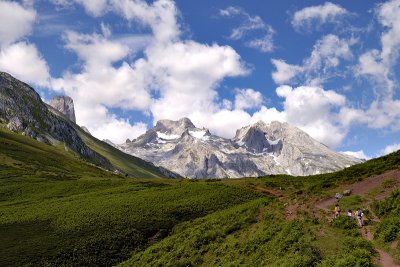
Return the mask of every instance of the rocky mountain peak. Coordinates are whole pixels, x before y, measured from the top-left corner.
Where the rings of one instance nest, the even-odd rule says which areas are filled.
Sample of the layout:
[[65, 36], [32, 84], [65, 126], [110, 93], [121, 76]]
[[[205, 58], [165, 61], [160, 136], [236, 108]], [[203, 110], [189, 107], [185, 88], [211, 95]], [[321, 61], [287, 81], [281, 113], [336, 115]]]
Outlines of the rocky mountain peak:
[[71, 97], [67, 96], [54, 96], [51, 100], [49, 104], [51, 106], [55, 109], [63, 114], [70, 120], [76, 123], [76, 122], [73, 99]]
[[262, 121], [256, 123], [238, 130], [235, 138], [235, 142], [240, 146], [244, 146], [253, 153], [272, 153], [279, 154], [283, 146], [281, 136], [277, 136], [268, 132], [270, 125]]
[[228, 139], [211, 134], [206, 128], [197, 128], [187, 117], [177, 121], [167, 120], [158, 121], [154, 128], [150, 129], [144, 134], [131, 142], [121, 145], [120, 149], [128, 153], [152, 162], [157, 166], [161, 166], [174, 171], [185, 177], [198, 178], [211, 178], [260, 176], [270, 174], [307, 175], [335, 171], [360, 161], [333, 151], [315, 140], [298, 128], [287, 123], [276, 122], [266, 123], [261, 121], [237, 130], [235, 139]]
[[[65, 147], [72, 150], [89, 161], [109, 170], [114, 170], [114, 168], [108, 160], [87, 146], [81, 138], [79, 134], [75, 129], [70, 121], [68, 120], [52, 107], [44, 103], [32, 87], [16, 79], [9, 74], [0, 72], [0, 122], [6, 124], [9, 130], [31, 137], [41, 142], [50, 144], [59, 142], [64, 143]], [[71, 107], [67, 98], [64, 101], [67, 106]]]
[[187, 118], [183, 118], [177, 121], [169, 120], [159, 120], [154, 128], [153, 127], [154, 131], [170, 135], [181, 135], [188, 129], [194, 129], [195, 127], [193, 123]]
[[259, 129], [252, 127], [247, 131], [247, 132], [245, 136], [241, 139], [241, 142], [249, 149], [250, 149], [255, 153], [260, 153], [262, 152], [270, 146], [265, 136], [265, 133]]

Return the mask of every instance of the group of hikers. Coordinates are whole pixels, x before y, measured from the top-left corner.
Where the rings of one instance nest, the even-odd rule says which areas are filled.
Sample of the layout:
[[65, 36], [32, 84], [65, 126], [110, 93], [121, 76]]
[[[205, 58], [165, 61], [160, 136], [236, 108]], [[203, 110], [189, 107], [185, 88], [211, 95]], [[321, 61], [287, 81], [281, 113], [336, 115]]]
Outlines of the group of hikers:
[[[349, 209], [347, 213], [347, 215], [350, 219], [355, 218], [356, 218], [358, 223], [359, 227], [363, 227], [363, 217], [364, 215], [361, 209], [359, 207], [357, 210], [353, 212], [353, 211]], [[339, 204], [336, 204], [334, 210], [334, 218], [338, 218], [340, 216], [341, 212], [341, 210]]]

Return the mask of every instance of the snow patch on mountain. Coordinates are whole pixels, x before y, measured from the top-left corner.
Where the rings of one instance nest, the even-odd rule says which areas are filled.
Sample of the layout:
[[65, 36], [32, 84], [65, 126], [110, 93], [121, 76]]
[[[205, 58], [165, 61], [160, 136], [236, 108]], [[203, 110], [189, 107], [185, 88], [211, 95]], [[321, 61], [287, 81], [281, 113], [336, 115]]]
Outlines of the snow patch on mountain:
[[180, 135], [170, 134], [160, 132], [157, 132], [157, 136], [162, 139], [167, 140], [172, 140], [177, 139], [181, 136], [178, 136]]
[[185, 177], [194, 178], [228, 178], [251, 177], [273, 174], [306, 175], [313, 175], [319, 173], [333, 172], [360, 162], [360, 160], [350, 156], [335, 152], [313, 139], [309, 135], [297, 128], [286, 123], [275, 122], [267, 123], [261, 121], [237, 130], [234, 139], [227, 139], [211, 134], [208, 129], [195, 127], [189, 119], [184, 118], [177, 121], [167, 120], [158, 121], [154, 128], [150, 129], [144, 134], [133, 141], [122, 144], [118, 147], [125, 152], [152, 162], [156, 165], [169, 169]]

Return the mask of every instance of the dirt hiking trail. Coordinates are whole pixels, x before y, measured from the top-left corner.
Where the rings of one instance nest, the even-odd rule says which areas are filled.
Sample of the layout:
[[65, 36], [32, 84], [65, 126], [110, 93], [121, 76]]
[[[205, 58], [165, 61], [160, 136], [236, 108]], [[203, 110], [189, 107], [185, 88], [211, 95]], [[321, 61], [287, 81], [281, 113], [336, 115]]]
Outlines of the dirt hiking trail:
[[[355, 195], [364, 196], [375, 189], [383, 189], [372, 198], [376, 200], [381, 200], [388, 196], [391, 192], [400, 187], [400, 170], [392, 170], [379, 175], [375, 175], [368, 178], [362, 181], [340, 187], [338, 190], [340, 192], [347, 189], [351, 189], [352, 191], [351, 195], [354, 196]], [[395, 264], [393, 258], [385, 251], [379, 248], [375, 248], [379, 255], [377, 259], [380, 266], [387, 267], [400, 267], [400, 265]], [[332, 197], [325, 198], [316, 202], [315, 207], [322, 210], [331, 211], [331, 207], [334, 206], [337, 201], [335, 197], [331, 196]], [[371, 241], [373, 240], [373, 234], [371, 231], [370, 227], [367, 226], [360, 229], [360, 233], [364, 239]], [[389, 188], [383, 188], [383, 182], [389, 178], [394, 180], [393, 186]], [[374, 220], [379, 220], [378, 218], [374, 218]]]
[[[376, 250], [379, 254], [378, 259], [378, 263], [380, 266], [387, 267], [400, 267], [400, 265], [395, 264], [393, 259], [388, 253], [381, 249], [377, 248], [375, 248]], [[361, 229], [360, 230], [362, 237], [370, 241], [374, 240], [373, 239], [373, 233], [372, 233], [370, 228], [369, 227], [365, 227]]]
[[[395, 184], [390, 188], [388, 188], [377, 194], [374, 199], [378, 200], [382, 200], [398, 187], [400, 187], [400, 170], [392, 170], [387, 172], [380, 175], [375, 175], [368, 178], [362, 181], [342, 186], [337, 190], [340, 192], [346, 189], [351, 189], [352, 191], [351, 195], [358, 195], [363, 196], [375, 189], [379, 188], [385, 180], [390, 178], [395, 180]], [[333, 196], [325, 198], [316, 202], [315, 204], [315, 208], [327, 210], [331, 207], [335, 205], [337, 199]]]

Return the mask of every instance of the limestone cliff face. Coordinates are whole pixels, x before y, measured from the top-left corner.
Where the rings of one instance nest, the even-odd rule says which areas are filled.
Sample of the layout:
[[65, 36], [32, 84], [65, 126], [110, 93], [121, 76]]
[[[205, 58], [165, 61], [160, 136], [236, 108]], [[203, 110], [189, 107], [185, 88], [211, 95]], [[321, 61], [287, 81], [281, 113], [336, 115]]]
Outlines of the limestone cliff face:
[[[69, 121], [62, 116], [58, 111], [47, 105], [43, 102], [38, 94], [28, 85], [18, 80], [6, 73], [0, 71], [0, 123], [6, 126], [10, 130], [30, 137], [45, 143], [53, 143], [62, 142], [65, 146], [84, 158], [102, 167], [111, 170], [115, 170], [109, 161], [88, 147], [82, 140]], [[72, 107], [68, 103], [67, 106]]]
[[51, 106], [63, 114], [70, 120], [76, 123], [75, 113], [73, 99], [68, 96], [54, 96], [51, 100], [49, 104]]
[[236, 135], [232, 140], [213, 135], [206, 129], [196, 128], [189, 119], [185, 118], [178, 121], [163, 120], [158, 122], [155, 127], [149, 130], [143, 135], [133, 140], [119, 146], [121, 150], [171, 170], [185, 177], [196, 178], [233, 178], [255, 176], [261, 176], [271, 174], [310, 175], [335, 171], [360, 162], [360, 160], [331, 150], [324, 145], [318, 142], [299, 129], [286, 123], [274, 122], [267, 124], [261, 121], [253, 125], [246, 126], [236, 131]]

